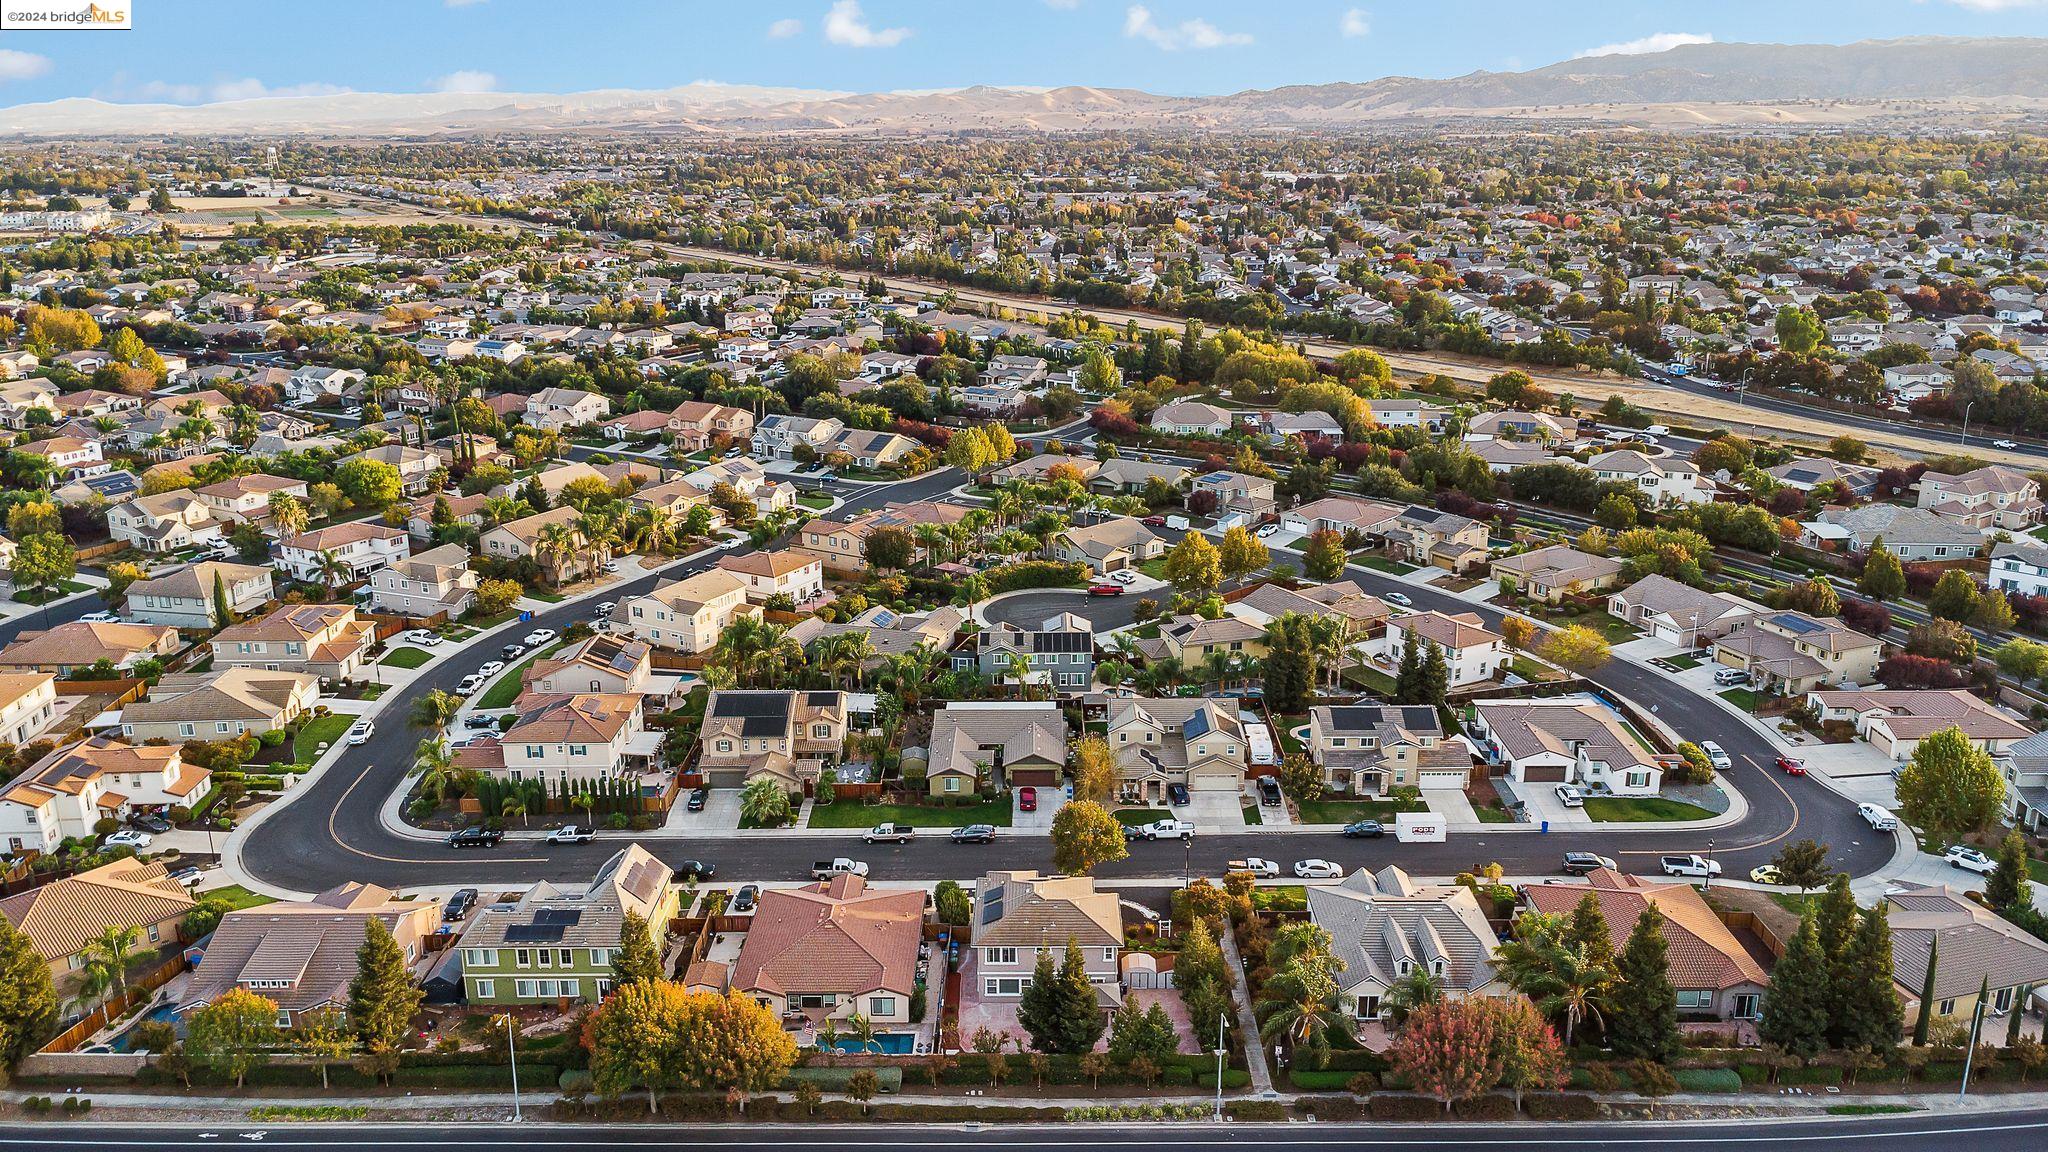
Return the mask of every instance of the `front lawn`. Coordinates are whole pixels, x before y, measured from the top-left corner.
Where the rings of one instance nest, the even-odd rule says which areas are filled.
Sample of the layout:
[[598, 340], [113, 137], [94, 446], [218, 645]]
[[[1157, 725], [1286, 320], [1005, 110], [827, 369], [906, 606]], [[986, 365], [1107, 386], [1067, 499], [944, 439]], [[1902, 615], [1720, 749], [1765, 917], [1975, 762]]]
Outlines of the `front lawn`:
[[1416, 567], [1381, 555], [1371, 554], [1372, 555], [1353, 556], [1349, 562], [1357, 566], [1395, 575], [1402, 575], [1416, 571]]
[[1172, 814], [1165, 810], [1140, 808], [1126, 808], [1113, 811], [1111, 816], [1125, 826], [1141, 826], [1171, 818]]
[[526, 595], [534, 599], [550, 603], [560, 603], [565, 599], [565, 595], [560, 592], [529, 589]]
[[1261, 807], [1257, 802], [1242, 805], [1242, 814], [1245, 825], [1254, 826], [1262, 825], [1263, 821]]
[[1143, 562], [1139, 565], [1139, 569], [1143, 574], [1156, 580], [1167, 580], [1166, 569], [1167, 559], [1164, 555]]
[[2032, 880], [2037, 883], [2048, 884], [2048, 860], [2029, 858], [2028, 867]]
[[1677, 671], [1684, 671], [1699, 667], [1702, 663], [1700, 659], [1692, 656], [1679, 655], [1662, 658], [1663, 663], [1667, 664]]
[[235, 911], [264, 905], [275, 902], [275, 898], [252, 891], [244, 886], [233, 884], [201, 891], [195, 894], [198, 899], [225, 899]]
[[512, 668], [501, 674], [488, 691], [476, 702], [475, 707], [480, 710], [501, 709], [511, 707], [522, 692], [524, 672], [538, 659], [562, 646], [562, 642], [556, 642], [527, 656]]
[[1426, 803], [1419, 801], [1405, 804], [1392, 800], [1362, 800], [1323, 799], [1312, 801], [1296, 800], [1301, 822], [1307, 824], [1348, 824], [1368, 819], [1390, 824], [1400, 812], [1428, 812]]
[[1502, 808], [1489, 805], [1487, 806], [1475, 806], [1475, 813], [1480, 823], [1493, 824], [1507, 824], [1516, 822], [1514, 815]]
[[1543, 612], [1543, 616], [1548, 622], [1559, 626], [1580, 625], [1598, 632], [1612, 644], [1620, 644], [1633, 639], [1638, 635], [1637, 630], [1619, 618], [1604, 611], [1588, 611], [1572, 614], [1549, 608]]
[[293, 756], [298, 764], [311, 765], [318, 759], [322, 745], [332, 745], [340, 740], [357, 719], [354, 715], [333, 713], [325, 716], [316, 717], [302, 725], [294, 739]]
[[833, 498], [819, 493], [803, 493], [797, 497], [797, 502], [806, 507], [816, 510], [829, 510], [834, 504]]
[[1697, 821], [1710, 818], [1715, 814], [1696, 805], [1660, 797], [1590, 797], [1585, 800], [1585, 810], [1590, 819], [1599, 822]]
[[432, 654], [423, 649], [407, 646], [403, 646], [390, 650], [378, 663], [405, 669], [417, 669], [432, 659]]
[[24, 588], [15, 592], [12, 597], [13, 601], [33, 605], [40, 605], [88, 590], [88, 586], [71, 580], [62, 580], [56, 587], [39, 589]]
[[1719, 697], [1745, 712], [1755, 716], [1760, 698], [1753, 690], [1745, 688], [1731, 688], [1718, 693]]
[[1012, 824], [1012, 806], [1008, 798], [962, 807], [904, 804], [865, 804], [855, 800], [841, 800], [825, 806], [813, 805], [808, 823], [811, 828], [867, 828], [883, 823], [900, 823], [921, 828], [952, 828], [972, 824], [987, 824], [1005, 828]]

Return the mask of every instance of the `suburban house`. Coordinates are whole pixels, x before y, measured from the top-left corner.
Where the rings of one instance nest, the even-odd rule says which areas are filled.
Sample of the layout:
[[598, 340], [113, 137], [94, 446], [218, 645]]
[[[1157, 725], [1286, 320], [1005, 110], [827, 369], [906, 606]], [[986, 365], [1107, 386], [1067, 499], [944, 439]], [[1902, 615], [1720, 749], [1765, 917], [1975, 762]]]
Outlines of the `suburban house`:
[[519, 698], [515, 722], [495, 740], [475, 740], [456, 751], [456, 765], [511, 781], [550, 781], [559, 786], [573, 786], [623, 778], [637, 779], [639, 771], [657, 759], [664, 734], [644, 729], [642, 695], [631, 693], [577, 692], [565, 695], [527, 692]]
[[1898, 880], [1886, 894], [1893, 949], [1895, 989], [1904, 1003], [1905, 1020], [1917, 1017], [1930, 961], [1934, 969], [1934, 1017], [1968, 1022], [1976, 1012], [1979, 990], [1988, 987], [1987, 1017], [2004, 1017], [2032, 990], [2048, 984], [2048, 944], [1972, 900], [1965, 892], [1946, 886], [1926, 886]]
[[296, 579], [308, 583], [326, 583], [355, 580], [411, 556], [411, 536], [403, 530], [362, 521], [351, 521], [301, 533], [282, 540], [278, 546], [277, 565]]
[[1788, 609], [1754, 617], [1715, 642], [1713, 650], [1716, 663], [1749, 671], [1753, 687], [1785, 695], [1802, 695], [1825, 684], [1857, 686], [1874, 681], [1884, 648], [1883, 641], [1857, 632], [1834, 619], [1822, 619]]
[[1479, 614], [1468, 612], [1449, 614], [1430, 610], [1393, 617], [1388, 620], [1386, 663], [1398, 666], [1410, 644], [1431, 641], [1443, 652], [1448, 673], [1447, 686], [1453, 690], [1492, 680], [1507, 664], [1510, 658], [1504, 637], [1486, 628]]
[[1215, 498], [1215, 516], [1219, 527], [1231, 522], [1249, 524], [1261, 521], [1271, 516], [1277, 509], [1275, 481], [1264, 477], [1218, 470], [1196, 476], [1191, 483], [1189, 498], [1198, 493], [1207, 493]]
[[1959, 475], [1925, 472], [1918, 481], [1917, 506], [1941, 516], [1981, 530], [2001, 529], [2022, 532], [2041, 519], [2043, 507], [2038, 484], [2030, 475], [2004, 465], [1989, 465]]
[[274, 599], [273, 572], [270, 568], [220, 561], [198, 561], [160, 578], [137, 581], [129, 586], [126, 595], [127, 614], [138, 622], [198, 631], [210, 629], [220, 624], [216, 587], [224, 591], [227, 610], [237, 616], [262, 609]]
[[31, 413], [41, 411], [55, 418], [59, 413], [56, 403], [58, 392], [47, 379], [29, 378], [0, 386], [0, 423], [15, 431], [25, 430], [31, 426]]
[[220, 481], [194, 489], [194, 493], [209, 506], [214, 517], [235, 523], [252, 523], [266, 526], [272, 519], [270, 501], [276, 495], [286, 495], [303, 501], [308, 497], [309, 486], [302, 480], [256, 473]]
[[1230, 430], [1233, 420], [1231, 411], [1208, 403], [1182, 400], [1165, 403], [1155, 410], [1150, 421], [1150, 427], [1155, 431], [1172, 436], [1220, 436]]
[[60, 435], [47, 438], [13, 449], [23, 454], [42, 457], [48, 464], [53, 482], [75, 481], [107, 473], [113, 466], [104, 459], [100, 440]]
[[[841, 571], [857, 571], [866, 565], [866, 538], [879, 529], [897, 529], [914, 534], [920, 525], [947, 527], [965, 519], [969, 510], [956, 505], [922, 501], [909, 504], [889, 504], [883, 508], [863, 513], [846, 522], [815, 519], [805, 524], [797, 536], [801, 550], [821, 559], [828, 568]], [[913, 561], [925, 557], [924, 545], [913, 546]]]
[[1426, 428], [1432, 432], [1439, 432], [1451, 414], [1451, 409], [1424, 401], [1399, 398], [1372, 399], [1367, 402], [1373, 421], [1385, 428]]
[[1715, 490], [1712, 484], [1703, 480], [1695, 466], [1684, 456], [1651, 457], [1631, 448], [1598, 454], [1590, 458], [1588, 464], [1600, 482], [1630, 485], [1640, 490], [1654, 507], [1707, 502], [1711, 500]]
[[1557, 544], [1494, 559], [1491, 564], [1491, 572], [1504, 582], [1511, 580], [1518, 591], [1536, 601], [1555, 604], [1569, 597], [1608, 590], [1620, 580], [1623, 564], [1613, 558], [1588, 554], [1568, 545]]
[[794, 889], [770, 888], [763, 891], [731, 970], [729, 987], [757, 1001], [788, 1020], [813, 1024], [860, 1015], [875, 1025], [906, 1025], [912, 1022], [911, 1001], [919, 986], [918, 966], [923, 940], [925, 894], [918, 890], [870, 890], [863, 877], [845, 874]]
[[350, 680], [365, 667], [367, 651], [375, 641], [376, 626], [371, 620], [359, 619], [353, 606], [332, 604], [283, 605], [264, 616], [223, 629], [210, 640], [214, 669], [241, 668], [310, 673], [323, 679]]
[[845, 425], [835, 418], [817, 419], [795, 415], [777, 413], [765, 416], [756, 425], [752, 433], [751, 452], [759, 460], [790, 460], [795, 458], [800, 448], [821, 456], [832, 441], [845, 429]]
[[426, 618], [445, 613], [450, 618], [461, 616], [473, 606], [479, 577], [470, 568], [471, 555], [465, 546], [453, 543], [438, 546], [393, 562], [369, 573], [369, 611], [413, 618]]
[[729, 571], [715, 568], [689, 576], [660, 583], [650, 592], [621, 601], [612, 613], [612, 632], [623, 631], [661, 648], [687, 653], [705, 652], [715, 646], [723, 629], [737, 616], [760, 611], [748, 603], [746, 582]]
[[1113, 699], [1109, 706], [1106, 738], [1118, 764], [1122, 797], [1147, 803], [1164, 802], [1168, 785], [1184, 785], [1192, 792], [1223, 792], [1234, 795], [1241, 791], [1247, 767], [1246, 738], [1234, 702], [1178, 697]]
[[754, 603], [763, 603], [777, 596], [786, 596], [794, 606], [801, 607], [824, 594], [823, 563], [818, 558], [790, 550], [750, 552], [740, 556], [724, 555], [717, 560], [716, 567], [737, 577], [745, 583], [745, 599]]
[[1983, 531], [1955, 518], [1945, 517], [1930, 510], [1875, 503], [1851, 508], [1827, 508], [1802, 526], [1801, 543], [1826, 551], [1867, 552], [1879, 540], [1903, 562], [1970, 560], [1982, 551], [1986, 543]]
[[875, 605], [849, 620], [829, 622], [813, 615], [790, 626], [788, 635], [812, 654], [820, 640], [851, 633], [861, 634], [868, 642], [869, 655], [862, 662], [863, 670], [874, 671], [891, 657], [905, 655], [923, 647], [943, 651], [952, 645], [966, 618], [960, 609], [945, 604], [922, 613], [902, 613], [885, 605]]
[[1066, 723], [1057, 704], [1049, 702], [948, 702], [933, 718], [926, 778], [931, 795], [951, 797], [972, 795], [986, 786], [1000, 789], [1024, 786], [1057, 787], [1065, 769], [1068, 739]]
[[340, 398], [352, 385], [361, 383], [367, 376], [362, 370], [331, 367], [308, 364], [292, 372], [287, 381], [287, 391], [292, 402], [302, 405], [316, 403], [322, 400]]
[[698, 770], [712, 787], [738, 787], [759, 774], [772, 776], [793, 790], [817, 779], [821, 770], [838, 762], [843, 753], [848, 728], [846, 695], [837, 691], [713, 690], [707, 701], [700, 736], [701, 750]]
[[658, 954], [679, 901], [671, 869], [636, 843], [613, 854], [581, 891], [567, 891], [546, 880], [534, 884], [515, 903], [487, 905], [478, 913], [460, 939], [463, 989], [467, 1003], [506, 1006], [529, 1004], [555, 1006], [567, 1001], [598, 1003], [609, 991], [613, 980], [612, 959], [622, 945], [626, 913], [635, 914], [646, 924], [652, 945]]
[[380, 922], [391, 934], [410, 969], [425, 955], [425, 941], [438, 924], [438, 905], [430, 900], [401, 901], [392, 891], [373, 885], [351, 882], [334, 887], [308, 901], [284, 901], [228, 912], [221, 920], [178, 1002], [180, 1015], [187, 1014], [240, 987], [277, 1003], [279, 1027], [290, 1027], [305, 1014], [324, 1009], [347, 1010], [350, 984], [359, 971], [357, 957], [372, 920]]
[[1575, 420], [1543, 413], [1507, 410], [1482, 413], [1467, 424], [1467, 436], [1540, 441], [1568, 445], [1577, 438], [1578, 430]]
[[44, 732], [57, 717], [55, 675], [47, 672], [0, 672], [0, 744], [22, 747]]
[[1311, 886], [1307, 891], [1310, 919], [1330, 933], [1333, 955], [1344, 965], [1339, 976], [1339, 1009], [1361, 1021], [1378, 1020], [1389, 987], [1420, 973], [1434, 978], [1447, 1000], [1512, 994], [1493, 965], [1499, 942], [1473, 890], [1462, 885], [1420, 885], [1398, 866], [1388, 865], [1375, 874], [1360, 868], [1336, 886]]
[[700, 401], [688, 401], [679, 405], [668, 417], [666, 428], [682, 452], [691, 453], [703, 450], [717, 437], [739, 443], [750, 442], [755, 423], [755, 416], [748, 410]]
[[121, 710], [121, 733], [136, 742], [162, 737], [173, 742], [226, 739], [248, 733], [259, 734], [285, 728], [313, 706], [319, 698], [319, 677], [310, 674], [245, 667], [235, 667], [208, 673], [181, 673], [162, 676], [146, 700], [131, 702]]
[[1681, 1019], [1749, 1020], [1757, 1018], [1770, 980], [1763, 968], [1689, 882], [1665, 883], [1600, 867], [1586, 876], [1583, 883], [1558, 881], [1526, 885], [1519, 891], [1523, 903], [1530, 911], [1568, 918], [1584, 896], [1591, 895], [1598, 904], [1606, 922], [1615, 955], [1623, 950], [1637, 921], [1645, 910], [1655, 912], [1667, 945], [1668, 973]]
[[1844, 462], [1828, 457], [1803, 456], [1765, 470], [1765, 474], [1783, 486], [1802, 492], [1809, 492], [1838, 485], [1852, 497], [1859, 499], [1869, 499], [1876, 491], [1880, 470], [1869, 466]]
[[526, 397], [523, 421], [526, 425], [540, 431], [562, 431], [595, 423], [609, 415], [611, 410], [609, 398], [597, 393], [560, 387], [547, 387]]
[[1330, 495], [1300, 505], [1281, 515], [1282, 529], [1304, 536], [1326, 530], [1347, 533], [1354, 532], [1372, 534], [1398, 517], [1403, 510], [1398, 506], [1378, 501], [1345, 495]]
[[1090, 876], [1050, 876], [1021, 871], [991, 871], [976, 881], [968, 965], [963, 965], [963, 983], [971, 995], [990, 1000], [1018, 1000], [1031, 982], [1040, 949], [1053, 952], [1056, 962], [1070, 941], [1080, 949], [1090, 983], [1096, 987], [1099, 1007], [1113, 1008], [1122, 1002], [1120, 957], [1124, 940], [1119, 899], [1114, 892], [1098, 891]]
[[1175, 659], [1189, 666], [1204, 664], [1213, 654], [1220, 654], [1227, 660], [1262, 656], [1266, 649], [1265, 629], [1233, 615], [1211, 621], [1199, 615], [1181, 615], [1162, 621], [1157, 639], [1139, 639], [1132, 643], [1133, 648], [1148, 660]]
[[371, 460], [389, 464], [398, 471], [403, 495], [414, 496], [424, 494], [434, 487], [433, 480], [436, 473], [445, 467], [445, 460], [435, 451], [402, 444], [385, 444], [362, 451], [337, 461], [336, 467], [357, 460]]
[[[478, 542], [479, 554], [503, 560], [532, 559], [550, 582], [558, 584], [575, 580], [594, 571], [596, 565], [609, 558], [607, 549], [592, 550], [574, 525], [582, 516], [574, 506], [562, 506], [503, 523], [481, 534]], [[559, 536], [560, 547], [555, 547], [549, 542]]]
[[1771, 610], [1726, 592], [1708, 592], [1659, 574], [1651, 574], [1608, 597], [1608, 612], [1656, 639], [1690, 649], [1720, 639], [1745, 623]]
[[74, 990], [74, 973], [85, 966], [87, 947], [108, 930], [133, 929], [139, 933], [138, 955], [179, 942], [181, 923], [197, 903], [178, 881], [170, 877], [163, 862], [144, 863], [134, 859], [121, 859], [0, 899], [0, 913], [46, 962], [61, 994]]
[[1138, 566], [1165, 553], [1165, 543], [1137, 518], [1119, 517], [1093, 524], [1070, 527], [1053, 537], [1052, 556], [1062, 562], [1083, 564], [1099, 575]]
[[98, 819], [110, 816], [119, 819], [132, 812], [161, 810], [174, 805], [191, 806], [205, 791], [211, 776], [207, 769], [184, 763], [178, 745], [132, 746], [101, 737], [92, 737], [51, 751], [12, 780], [0, 795], [0, 838], [10, 855], [32, 850], [50, 853], [67, 837], [90, 837]]
[[2035, 596], [2048, 593], [2048, 545], [2029, 536], [1993, 543], [1986, 585], [1993, 590]]
[[678, 676], [654, 674], [652, 667], [652, 647], [644, 642], [606, 634], [593, 634], [557, 650], [553, 655], [539, 657], [522, 672], [522, 692], [538, 695], [566, 695], [578, 693], [632, 694], [665, 702], [675, 693], [680, 682]]
[[2007, 784], [2004, 801], [2005, 818], [2015, 826], [2037, 833], [2048, 826], [2048, 733], [2036, 733], [2008, 747], [2003, 768]]
[[139, 496], [110, 507], [107, 514], [110, 538], [146, 552], [163, 553], [178, 551], [193, 545], [221, 539], [228, 524], [207, 501], [189, 490], [178, 489], [147, 496]]
[[1288, 614], [1335, 620], [1342, 628], [1347, 642], [1346, 659], [1384, 632], [1385, 623], [1391, 617], [1391, 609], [1381, 600], [1364, 592], [1353, 582], [1342, 581], [1332, 584], [1305, 585], [1298, 589], [1290, 589], [1272, 582], [1262, 583], [1225, 605], [1231, 616], [1262, 627]]
[[1489, 530], [1485, 523], [1438, 509], [1410, 505], [1390, 521], [1379, 524], [1372, 532], [1385, 540], [1390, 553], [1415, 565], [1440, 567], [1455, 573], [1465, 571], [1486, 560], [1489, 548]]
[[1364, 796], [1380, 796], [1397, 787], [1464, 789], [1469, 784], [1473, 757], [1470, 748], [1462, 741], [1446, 738], [1437, 710], [1429, 706], [1362, 704], [1358, 705], [1320, 705], [1310, 708], [1308, 751], [1314, 762], [1324, 768], [1326, 784], [1335, 792]]
[[1503, 766], [1515, 784], [1575, 784], [1592, 791], [1631, 796], [1650, 796], [1659, 793], [1664, 769], [1656, 754], [1609, 708], [1585, 695], [1521, 701], [1481, 701], [1475, 704], [1465, 730], [1489, 761]]
[[0, 651], [0, 672], [46, 671], [62, 677], [104, 661], [117, 670], [126, 671], [141, 659], [163, 659], [180, 651], [179, 633], [175, 627], [111, 622], [72, 621], [41, 632], [20, 632], [14, 642]]
[[1823, 724], [1831, 721], [1852, 723], [1858, 736], [1900, 765], [1910, 760], [1921, 739], [1948, 728], [1958, 728], [1972, 745], [1996, 757], [2004, 757], [2013, 746], [2033, 735], [2034, 728], [1964, 690], [1875, 689], [1813, 690], [1806, 697]]
[[1002, 621], [965, 636], [951, 654], [951, 666], [958, 671], [977, 671], [990, 683], [1019, 682], [1018, 672], [1023, 672], [1021, 683], [1046, 686], [1069, 696], [1089, 690], [1094, 678], [1094, 635], [1091, 623], [1071, 613], [1063, 613], [1045, 620], [1038, 628], [1028, 629]]
[[872, 470], [886, 468], [900, 462], [918, 448], [918, 442], [899, 433], [861, 429], [844, 429], [823, 446], [822, 454], [828, 461], [842, 455], [858, 466]]

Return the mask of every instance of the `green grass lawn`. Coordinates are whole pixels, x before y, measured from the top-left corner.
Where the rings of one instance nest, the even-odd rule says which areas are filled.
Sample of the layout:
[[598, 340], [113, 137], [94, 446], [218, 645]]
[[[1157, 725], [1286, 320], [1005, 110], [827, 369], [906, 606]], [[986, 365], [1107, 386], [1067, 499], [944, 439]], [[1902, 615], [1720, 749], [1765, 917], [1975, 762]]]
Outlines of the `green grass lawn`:
[[13, 594], [12, 599], [17, 602], [36, 605], [54, 601], [87, 590], [88, 586], [71, 580], [62, 580], [54, 587], [40, 590], [30, 589], [21, 589]]
[[1475, 813], [1480, 823], [1497, 824], [1506, 824], [1515, 823], [1515, 817], [1509, 812], [1502, 808], [1490, 806], [1475, 807]]
[[1141, 808], [1126, 808], [1113, 811], [1112, 816], [1119, 822], [1127, 826], [1139, 826], [1154, 823], [1171, 817], [1171, 813], [1165, 810]]
[[378, 663], [405, 669], [417, 669], [432, 659], [432, 654], [423, 649], [407, 646], [403, 646], [390, 650]]
[[1348, 824], [1367, 818], [1390, 824], [1400, 812], [1422, 812], [1428, 810], [1426, 803], [1402, 804], [1392, 800], [1356, 800], [1327, 799], [1312, 801], [1297, 801], [1301, 822], [1309, 824]]
[[537, 659], [558, 649], [564, 643], [559, 641], [527, 656], [514, 667], [503, 674], [475, 704], [475, 708], [487, 710], [507, 708], [511, 706], [521, 693], [524, 673]]
[[2031, 878], [2037, 883], [2048, 884], [2048, 860], [2038, 859], [2029, 859], [2028, 865]]
[[839, 801], [827, 806], [813, 806], [808, 823], [812, 828], [867, 828], [886, 822], [901, 823], [923, 828], [952, 828], [976, 823], [1008, 828], [1012, 822], [1012, 804], [1006, 798], [965, 807], [951, 807], [898, 804], [864, 804], [857, 801]]
[[1393, 677], [1375, 668], [1360, 665], [1348, 667], [1343, 671], [1343, 678], [1346, 683], [1354, 684], [1366, 691], [1382, 697], [1391, 697], [1396, 689], [1396, 682]]
[[1145, 575], [1157, 580], [1167, 580], [1166, 571], [1167, 558], [1162, 556], [1145, 561], [1139, 565], [1139, 570]]
[[203, 899], [212, 898], [225, 899], [237, 910], [255, 907], [275, 902], [275, 898], [252, 891], [242, 885], [228, 885], [217, 888], [209, 889], [196, 895]]
[[1755, 714], [1759, 699], [1753, 690], [1745, 688], [1731, 688], [1717, 694], [1723, 699], [1745, 712]]
[[357, 718], [346, 714], [330, 714], [326, 716], [313, 718], [301, 727], [294, 740], [294, 759], [298, 764], [311, 765], [318, 758], [322, 744], [331, 745], [341, 739]]
[[1263, 821], [1260, 804], [1255, 803], [1242, 805], [1242, 813], [1244, 821], [1248, 826], [1255, 826], [1262, 825]]
[[534, 599], [550, 603], [560, 603], [565, 599], [565, 595], [560, 592], [529, 589], [526, 595]]
[[1607, 612], [1583, 612], [1575, 616], [1569, 615], [1551, 609], [1544, 612], [1544, 618], [1550, 623], [1560, 626], [1580, 625], [1597, 631], [1612, 644], [1622, 643], [1637, 637], [1637, 630], [1619, 618]]
[[372, 701], [381, 697], [392, 686], [380, 683], [374, 683], [364, 687], [361, 693], [361, 700]]
[[831, 497], [815, 493], [805, 493], [797, 496], [797, 502], [803, 506], [817, 510], [825, 510], [832, 507], [834, 501]]
[[1695, 805], [1659, 797], [1588, 797], [1585, 802], [1585, 812], [1595, 822], [1639, 822], [1704, 820], [1715, 814]]
[[1679, 655], [1662, 658], [1663, 661], [1679, 671], [1689, 670], [1700, 666], [1702, 661], [1695, 657]]
[[1304, 747], [1300, 739], [1293, 730], [1307, 722], [1307, 716], [1300, 714], [1278, 716], [1272, 726], [1273, 734], [1284, 753], [1293, 754], [1304, 752]]
[[1406, 574], [1417, 570], [1415, 566], [1378, 555], [1352, 556], [1351, 563], [1361, 567], [1396, 575]]
[[1255, 887], [1252, 893], [1253, 905], [1257, 910], [1298, 911], [1306, 909], [1306, 886], [1298, 884], [1284, 884]]

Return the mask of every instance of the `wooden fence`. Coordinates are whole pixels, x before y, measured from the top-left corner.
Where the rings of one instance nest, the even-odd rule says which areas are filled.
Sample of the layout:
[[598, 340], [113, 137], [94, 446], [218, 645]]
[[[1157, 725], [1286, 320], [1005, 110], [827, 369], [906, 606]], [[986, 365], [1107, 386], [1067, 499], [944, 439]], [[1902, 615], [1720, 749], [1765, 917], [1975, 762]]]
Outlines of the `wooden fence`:
[[158, 988], [189, 967], [184, 954], [180, 953], [130, 984], [126, 993], [114, 997], [87, 1014], [48, 1043], [42, 1051], [58, 1053], [72, 1052], [107, 1024], [109, 1020], [117, 1019], [139, 1004], [146, 1003]]
[[85, 696], [111, 694], [114, 698], [107, 708], [118, 708], [144, 696], [148, 687], [148, 681], [134, 678], [99, 680], [57, 680], [54, 685], [55, 694], [62, 696]]

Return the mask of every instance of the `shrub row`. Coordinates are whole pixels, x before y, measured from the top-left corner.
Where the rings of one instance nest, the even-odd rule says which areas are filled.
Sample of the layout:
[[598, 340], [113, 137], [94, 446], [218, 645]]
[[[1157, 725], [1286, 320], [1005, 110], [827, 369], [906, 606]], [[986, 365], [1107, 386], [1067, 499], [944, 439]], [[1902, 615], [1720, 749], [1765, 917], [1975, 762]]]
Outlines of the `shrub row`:
[[1687, 1092], [1726, 1093], [1740, 1092], [1744, 1082], [1734, 1068], [1680, 1068], [1673, 1070], [1673, 1076], [1680, 1088]]
[[1329, 1091], [1346, 1089], [1354, 1077], [1362, 1074], [1338, 1070], [1317, 1070], [1294, 1067], [1289, 1069], [1289, 1078], [1297, 1089], [1305, 1091]]
[[800, 1082], [810, 1082], [822, 1092], [843, 1092], [854, 1075], [862, 1071], [873, 1072], [879, 1093], [895, 1094], [902, 1090], [905, 1069], [897, 1066], [865, 1068], [842, 1066], [818, 1066], [792, 1068], [781, 1086], [785, 1090], [791, 1090]]

